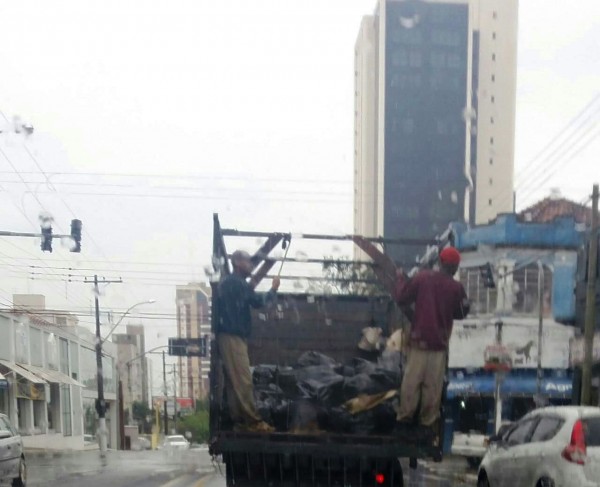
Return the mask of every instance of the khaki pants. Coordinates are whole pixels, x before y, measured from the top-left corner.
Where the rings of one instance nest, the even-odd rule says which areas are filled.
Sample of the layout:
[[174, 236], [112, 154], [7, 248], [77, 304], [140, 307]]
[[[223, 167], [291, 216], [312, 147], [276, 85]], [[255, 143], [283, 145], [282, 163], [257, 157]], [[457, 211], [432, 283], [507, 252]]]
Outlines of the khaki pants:
[[439, 417], [440, 405], [443, 386], [447, 362], [447, 351], [430, 351], [411, 348], [408, 353], [408, 358], [401, 388], [399, 409], [396, 418], [400, 422], [411, 422], [420, 402], [419, 423], [425, 426], [433, 426]]
[[250, 371], [250, 367], [246, 340], [238, 336], [226, 334], [219, 334], [217, 338], [220, 356], [225, 370], [225, 384], [228, 404], [231, 417], [236, 424], [252, 425], [261, 421], [254, 402], [252, 377]]

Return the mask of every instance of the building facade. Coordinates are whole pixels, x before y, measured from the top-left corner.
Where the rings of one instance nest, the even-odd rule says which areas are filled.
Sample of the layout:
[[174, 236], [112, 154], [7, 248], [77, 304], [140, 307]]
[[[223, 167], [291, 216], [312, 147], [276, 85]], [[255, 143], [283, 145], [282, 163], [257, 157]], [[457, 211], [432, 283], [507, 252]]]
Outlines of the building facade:
[[[430, 237], [442, 232], [451, 221], [487, 222], [500, 212], [513, 210], [513, 190], [514, 116], [516, 80], [516, 30], [517, 0], [380, 0], [374, 15], [363, 18], [355, 49], [355, 160], [354, 233], [369, 236]], [[396, 260], [413, 260], [419, 249], [387, 249]]]
[[[206, 335], [210, 337], [211, 329], [210, 321], [211, 311], [211, 288], [203, 283], [191, 283], [187, 285], [177, 286], [176, 291], [177, 319], [177, 328], [178, 338], [199, 338]], [[191, 398], [195, 401], [204, 399], [208, 396], [209, 387], [210, 353], [206, 358], [192, 357], [179, 357], [178, 361], [180, 382], [179, 387], [179, 396], [186, 398]]]
[[126, 329], [126, 333], [112, 335], [112, 342], [117, 346], [118, 367], [119, 375], [122, 381], [123, 393], [123, 406], [131, 422], [132, 406], [133, 402], [143, 402], [149, 404], [149, 385], [148, 362], [145, 356], [145, 338], [144, 327], [140, 325], [127, 325]]
[[[450, 379], [447, 391], [445, 449], [449, 452], [454, 431], [467, 432], [476, 430], [489, 434], [493, 433], [497, 417], [503, 420], [516, 420], [535, 407], [538, 401], [558, 405], [571, 403], [573, 376], [571, 368], [569, 343], [575, 335], [576, 300], [573, 291], [576, 280], [578, 251], [585, 239], [585, 230], [571, 217], [561, 217], [549, 223], [526, 222], [514, 214], [503, 214], [490, 224], [470, 227], [463, 223], [451, 224], [455, 242], [462, 255], [459, 277], [472, 303], [471, 316], [455, 323], [450, 343], [449, 358]], [[495, 374], [486, 368], [490, 351], [496, 350], [500, 344], [511, 369], [501, 381], [501, 398], [495, 397]], [[496, 287], [486, 287], [482, 269], [490, 264]], [[537, 369], [540, 350], [542, 374], [538, 392]], [[542, 317], [542, 342], [538, 336], [540, 312]]]
[[[0, 411], [8, 415], [22, 436], [25, 447], [53, 449], [81, 449], [96, 442], [97, 418], [95, 403], [97, 396], [97, 384], [95, 342], [94, 334], [78, 326], [60, 326], [23, 311], [0, 314]], [[111, 448], [117, 448], [116, 348], [110, 343], [105, 343], [103, 361], [105, 396], [108, 407], [107, 413], [108, 443]]]

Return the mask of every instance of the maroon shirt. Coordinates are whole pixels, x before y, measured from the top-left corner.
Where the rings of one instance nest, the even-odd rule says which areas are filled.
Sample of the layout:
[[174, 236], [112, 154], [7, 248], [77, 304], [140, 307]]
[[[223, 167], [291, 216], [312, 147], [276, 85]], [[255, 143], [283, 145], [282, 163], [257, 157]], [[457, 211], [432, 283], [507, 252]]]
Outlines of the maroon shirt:
[[469, 305], [465, 291], [462, 284], [443, 272], [426, 270], [420, 272], [409, 280], [406, 276], [398, 277], [396, 285], [395, 299], [400, 306], [415, 304], [415, 314], [411, 329], [410, 338], [411, 345], [419, 349], [435, 351], [447, 350], [454, 319], [460, 319], [465, 318], [469, 310]]

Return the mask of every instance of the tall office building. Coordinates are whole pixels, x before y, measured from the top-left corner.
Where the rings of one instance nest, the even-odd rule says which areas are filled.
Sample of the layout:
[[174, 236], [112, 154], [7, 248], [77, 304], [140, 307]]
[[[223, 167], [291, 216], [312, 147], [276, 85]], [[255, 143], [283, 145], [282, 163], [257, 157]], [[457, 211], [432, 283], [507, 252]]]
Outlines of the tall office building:
[[[355, 164], [354, 233], [370, 236], [432, 237], [444, 231], [450, 221], [465, 220], [475, 223], [486, 222], [500, 212], [512, 211], [513, 163], [516, 74], [517, 0], [380, 0], [374, 15], [363, 18], [355, 49]], [[386, 251], [398, 261], [412, 261], [421, 248], [391, 247]]]
[[[211, 314], [211, 288], [204, 284], [196, 283], [176, 287], [177, 320], [178, 338], [199, 338], [205, 335], [210, 336], [211, 332], [210, 318]], [[207, 398], [209, 383], [208, 375], [210, 367], [210, 355], [204, 358], [192, 357], [179, 357], [180, 385], [179, 396], [196, 400]]]
[[112, 335], [112, 341], [117, 345], [117, 354], [119, 371], [123, 385], [123, 396], [124, 408], [131, 413], [131, 406], [133, 402], [147, 402], [149, 405], [149, 386], [148, 363], [145, 353], [145, 334], [143, 325], [126, 325], [126, 333]]

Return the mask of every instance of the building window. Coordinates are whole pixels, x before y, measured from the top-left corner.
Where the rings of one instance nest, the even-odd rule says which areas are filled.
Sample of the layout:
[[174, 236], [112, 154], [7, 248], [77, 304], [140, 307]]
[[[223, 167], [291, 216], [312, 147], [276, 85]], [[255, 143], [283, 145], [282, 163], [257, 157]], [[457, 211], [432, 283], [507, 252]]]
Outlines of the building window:
[[495, 41], [496, 39], [496, 32], [493, 32], [492, 35], [492, 37]]
[[490, 137], [490, 144], [492, 144], [493, 146], [494, 142], [494, 137]]
[[492, 117], [490, 117], [490, 123], [493, 124], [494, 124], [494, 118]]
[[489, 184], [492, 185], [493, 185], [493, 180], [491, 177], [489, 180]]
[[489, 206], [492, 206], [492, 199], [489, 199], [488, 202], [489, 202]]
[[496, 55], [494, 52], [492, 55], [492, 61], [496, 61]]
[[492, 17], [493, 15], [493, 19], [497, 19], [497, 13], [498, 12], [494, 11]]
[[490, 158], [489, 160], [489, 164], [492, 165], [493, 165], [493, 158]]
[[494, 82], [495, 82], [495, 74], [492, 74], [491, 77], [491, 81]]
[[491, 98], [491, 103], [495, 103], [495, 96], [492, 95]]

